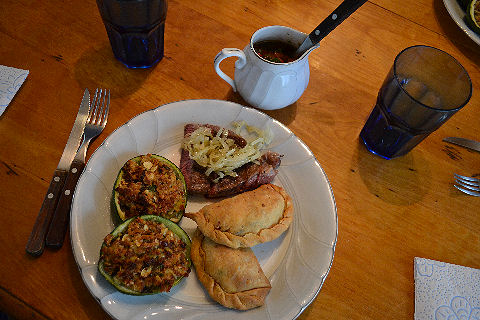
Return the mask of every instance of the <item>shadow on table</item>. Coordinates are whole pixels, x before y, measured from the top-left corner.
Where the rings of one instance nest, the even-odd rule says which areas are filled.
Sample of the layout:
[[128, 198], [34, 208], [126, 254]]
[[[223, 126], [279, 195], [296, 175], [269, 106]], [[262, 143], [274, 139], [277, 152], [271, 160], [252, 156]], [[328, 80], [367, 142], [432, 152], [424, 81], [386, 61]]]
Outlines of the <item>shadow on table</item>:
[[74, 68], [75, 72], [75, 77], [81, 88], [88, 88], [91, 92], [98, 88], [107, 88], [111, 90], [111, 95], [117, 98], [129, 95], [136, 91], [142, 85], [153, 69], [154, 68], [144, 69], [130, 69], [125, 66], [115, 58], [109, 44], [105, 43], [100, 49], [91, 48], [83, 53], [83, 54], [77, 62]]
[[459, 48], [472, 62], [480, 66], [480, 54], [478, 50], [478, 45], [466, 34], [457, 26], [455, 22], [449, 14], [442, 0], [435, 0], [433, 4], [434, 10], [439, 24], [442, 29], [452, 44]]
[[230, 89], [224, 99], [225, 100], [237, 103], [244, 106], [248, 106], [256, 109], [266, 114], [282, 123], [282, 124], [287, 125], [294, 121], [297, 111], [297, 102], [294, 103], [284, 108], [276, 110], [264, 110], [256, 108], [247, 103], [238, 93]]
[[409, 205], [421, 201], [424, 196], [427, 192], [428, 184], [424, 178], [430, 176], [430, 172], [428, 164], [420, 152], [415, 149], [409, 153], [401, 157], [389, 160], [384, 159], [369, 152], [359, 137], [357, 145], [357, 155], [358, 171], [363, 181], [371, 193], [378, 198], [386, 202], [396, 205]]

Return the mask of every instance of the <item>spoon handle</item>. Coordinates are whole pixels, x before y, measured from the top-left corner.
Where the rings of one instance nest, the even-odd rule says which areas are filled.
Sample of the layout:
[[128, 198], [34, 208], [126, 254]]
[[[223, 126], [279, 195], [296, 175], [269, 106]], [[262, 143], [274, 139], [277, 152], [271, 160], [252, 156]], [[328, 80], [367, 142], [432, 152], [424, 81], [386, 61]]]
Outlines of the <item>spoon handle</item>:
[[313, 44], [317, 43], [326, 36], [340, 24], [368, 0], [344, 0], [330, 15], [330, 16], [321, 22], [309, 35], [309, 37]]

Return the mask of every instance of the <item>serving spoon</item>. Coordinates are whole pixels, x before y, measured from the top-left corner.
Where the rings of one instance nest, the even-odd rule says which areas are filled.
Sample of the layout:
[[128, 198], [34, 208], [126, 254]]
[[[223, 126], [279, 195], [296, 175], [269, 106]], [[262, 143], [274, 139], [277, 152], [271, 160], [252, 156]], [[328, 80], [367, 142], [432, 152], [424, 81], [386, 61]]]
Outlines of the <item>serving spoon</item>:
[[295, 53], [295, 57], [299, 57], [322, 40], [326, 36], [339, 25], [348, 17], [368, 0], [344, 0], [337, 8], [310, 33], [296, 51]]

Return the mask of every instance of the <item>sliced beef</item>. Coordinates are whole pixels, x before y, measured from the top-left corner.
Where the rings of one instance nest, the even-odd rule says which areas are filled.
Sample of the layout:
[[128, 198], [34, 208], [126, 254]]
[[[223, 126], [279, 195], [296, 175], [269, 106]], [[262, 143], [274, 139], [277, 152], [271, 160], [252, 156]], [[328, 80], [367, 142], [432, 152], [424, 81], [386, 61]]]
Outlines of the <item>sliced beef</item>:
[[[274, 179], [278, 172], [277, 168], [279, 167], [281, 160], [281, 155], [275, 152], [267, 151], [262, 157], [257, 160], [258, 164], [251, 162], [235, 170], [239, 176], [235, 177], [227, 176], [214, 183], [215, 175], [208, 176], [204, 174], [205, 169], [199, 166], [194, 160], [190, 159], [188, 151], [182, 149], [180, 165], [180, 169], [185, 178], [188, 193], [195, 194], [202, 194], [210, 198], [227, 196], [255, 189], [261, 185], [269, 183]], [[221, 127], [205, 124], [186, 124], [183, 136], [187, 137], [200, 126], [204, 126], [212, 129], [212, 133], [216, 134]], [[238, 146], [242, 147], [246, 145], [245, 139], [229, 130], [228, 137], [233, 139]]]
[[206, 175], [201, 171], [195, 168], [195, 160], [190, 159], [188, 151], [182, 149], [181, 156], [180, 165], [180, 169], [184, 177], [187, 187], [187, 192], [191, 194], [206, 194], [210, 188], [210, 181]]

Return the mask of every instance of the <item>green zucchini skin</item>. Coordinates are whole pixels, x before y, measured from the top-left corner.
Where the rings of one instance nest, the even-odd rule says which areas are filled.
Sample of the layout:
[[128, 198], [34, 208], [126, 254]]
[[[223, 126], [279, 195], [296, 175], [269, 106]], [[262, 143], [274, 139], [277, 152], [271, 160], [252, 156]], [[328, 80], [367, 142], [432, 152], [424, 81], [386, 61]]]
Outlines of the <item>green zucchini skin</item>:
[[[185, 180], [183, 175], [179, 168], [175, 164], [169, 160], [161, 156], [155, 154], [151, 154], [152, 157], [159, 160], [163, 163], [169, 166], [174, 171], [177, 178], [182, 182], [183, 188], [183, 210], [177, 210], [173, 209], [166, 213], [169, 215], [173, 212], [173, 216], [169, 219], [175, 223], [179, 223], [183, 216], [187, 202], [187, 188]], [[118, 198], [119, 194], [116, 190], [120, 183], [123, 177], [124, 172], [122, 167], [119, 172], [116, 178], [112, 192], [112, 196], [111, 207], [114, 215], [114, 219], [116, 223], [121, 222], [126, 220], [126, 216], [123, 212], [120, 204]], [[145, 155], [140, 155], [129, 160], [138, 160]], [[139, 212], [138, 215], [144, 215], [145, 213]]]
[[475, 4], [480, 0], [470, 0], [468, 4], [466, 9], [466, 17], [465, 17], [467, 25], [475, 32], [480, 35], [480, 26], [475, 22], [473, 17], [475, 9]]
[[[188, 267], [191, 267], [191, 260], [190, 256], [191, 244], [191, 240], [187, 233], [177, 224], [165, 218], [154, 215], [144, 215], [130, 218], [119, 225], [110, 233], [114, 238], [116, 238], [124, 233], [128, 226], [134, 219], [139, 218], [156, 222], [161, 223], [178, 236], [186, 245], [186, 258], [188, 262]], [[105, 278], [112, 285], [119, 291], [126, 294], [139, 296], [156, 294], [162, 292], [161, 290], [149, 292], [140, 292], [132, 290], [126, 287], [121, 283], [117, 281], [109, 274], [104, 270], [104, 260], [100, 258], [98, 264], [98, 270]], [[172, 287], [178, 284], [183, 278], [178, 278], [175, 282]], [[100, 251], [100, 257], [102, 249], [105, 245], [103, 241]]]

